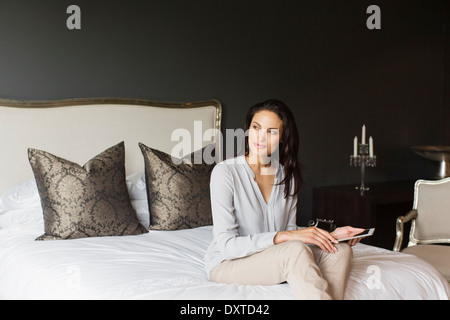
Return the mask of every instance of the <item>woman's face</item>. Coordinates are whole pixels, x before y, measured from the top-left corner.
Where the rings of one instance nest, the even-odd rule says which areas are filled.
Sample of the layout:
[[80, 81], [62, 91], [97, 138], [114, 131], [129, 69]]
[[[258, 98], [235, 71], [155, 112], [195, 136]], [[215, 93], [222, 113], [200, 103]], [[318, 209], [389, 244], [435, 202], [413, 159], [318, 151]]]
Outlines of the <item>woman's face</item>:
[[278, 149], [279, 143], [281, 138], [283, 121], [274, 112], [265, 110], [255, 113], [249, 128], [248, 139], [250, 154], [269, 157], [274, 152]]

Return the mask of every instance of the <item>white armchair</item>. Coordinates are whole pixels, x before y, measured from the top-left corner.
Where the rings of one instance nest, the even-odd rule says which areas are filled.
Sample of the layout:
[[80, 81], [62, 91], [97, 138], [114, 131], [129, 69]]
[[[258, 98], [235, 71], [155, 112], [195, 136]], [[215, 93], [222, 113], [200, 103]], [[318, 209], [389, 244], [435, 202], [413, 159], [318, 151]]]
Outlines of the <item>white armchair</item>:
[[[435, 181], [419, 180], [415, 184], [413, 209], [407, 215], [398, 217], [396, 224], [396, 238], [393, 250], [415, 255], [431, 264], [450, 282], [450, 178]], [[407, 247], [401, 250], [404, 233], [404, 224], [411, 221], [411, 228]]]

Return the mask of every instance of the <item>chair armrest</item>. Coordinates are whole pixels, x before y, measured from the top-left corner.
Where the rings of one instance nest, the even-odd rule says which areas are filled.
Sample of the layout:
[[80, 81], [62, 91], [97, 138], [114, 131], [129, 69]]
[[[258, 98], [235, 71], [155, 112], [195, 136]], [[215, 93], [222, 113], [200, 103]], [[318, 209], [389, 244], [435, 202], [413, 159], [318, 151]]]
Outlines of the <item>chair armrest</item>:
[[401, 249], [401, 246], [403, 241], [404, 231], [404, 224], [412, 220], [413, 219], [417, 218], [418, 214], [417, 210], [413, 209], [404, 216], [401, 216], [397, 218], [396, 223], [396, 237], [394, 246], [393, 251], [397, 251], [398, 253]]

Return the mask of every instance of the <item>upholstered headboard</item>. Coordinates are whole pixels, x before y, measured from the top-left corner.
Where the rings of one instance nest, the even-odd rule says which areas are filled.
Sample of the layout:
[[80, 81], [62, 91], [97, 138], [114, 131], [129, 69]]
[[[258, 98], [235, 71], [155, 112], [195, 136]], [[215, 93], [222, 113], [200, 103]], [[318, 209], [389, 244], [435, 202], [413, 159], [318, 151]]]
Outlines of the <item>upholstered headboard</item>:
[[182, 142], [184, 146], [190, 144], [191, 148], [182, 148], [180, 156], [193, 152], [214, 142], [216, 143], [216, 158], [220, 160], [221, 142], [220, 136], [221, 114], [221, 104], [215, 100], [209, 100], [185, 103], [164, 103], [145, 100], [109, 98], [94, 98], [90, 99], [71, 99], [48, 101], [30, 101], [0, 100], [0, 194], [17, 184], [34, 176], [28, 161], [27, 151], [29, 147], [43, 150], [82, 165], [102, 151], [122, 141], [125, 141], [127, 175], [143, 171], [145, 166], [138, 142], [170, 154], [174, 147], [180, 148]]

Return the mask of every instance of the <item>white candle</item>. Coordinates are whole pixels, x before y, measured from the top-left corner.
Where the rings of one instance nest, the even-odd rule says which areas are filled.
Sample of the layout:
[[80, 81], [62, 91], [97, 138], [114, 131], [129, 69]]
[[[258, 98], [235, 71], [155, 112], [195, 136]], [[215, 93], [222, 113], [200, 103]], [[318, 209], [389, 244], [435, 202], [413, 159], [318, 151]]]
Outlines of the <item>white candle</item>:
[[357, 155], [358, 145], [358, 140], [357, 136], [355, 136], [354, 141], [354, 147], [353, 154], [356, 158]]
[[362, 144], [365, 144], [366, 142], [366, 127], [367, 126], [363, 125], [362, 130]]
[[373, 140], [372, 135], [369, 139], [369, 157], [373, 158], [372, 157], [374, 156], [373, 149]]

